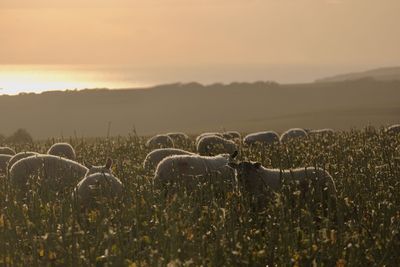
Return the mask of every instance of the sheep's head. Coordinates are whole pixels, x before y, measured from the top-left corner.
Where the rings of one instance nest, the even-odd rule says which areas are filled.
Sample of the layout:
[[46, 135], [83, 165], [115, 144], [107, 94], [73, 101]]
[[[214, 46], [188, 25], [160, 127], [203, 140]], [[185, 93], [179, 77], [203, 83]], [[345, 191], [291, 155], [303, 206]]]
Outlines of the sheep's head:
[[256, 162], [244, 161], [239, 163], [229, 162], [228, 165], [230, 167], [236, 171], [238, 182], [243, 185], [248, 186], [257, 174], [261, 168], [262, 166], [260, 162]]
[[111, 169], [113, 162], [111, 158], [108, 158], [106, 161], [105, 165], [101, 166], [94, 166], [89, 164], [88, 167], [87, 165], [88, 170], [86, 174], [86, 176], [96, 173], [107, 173], [111, 174]]

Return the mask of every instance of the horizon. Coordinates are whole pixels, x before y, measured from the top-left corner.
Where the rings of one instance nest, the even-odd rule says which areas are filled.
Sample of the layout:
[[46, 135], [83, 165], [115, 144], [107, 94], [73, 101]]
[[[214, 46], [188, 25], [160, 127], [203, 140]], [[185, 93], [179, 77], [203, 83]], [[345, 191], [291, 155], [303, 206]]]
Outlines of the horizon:
[[[181, 75], [187, 78], [185, 79], [179, 78], [182, 73], [164, 71], [157, 69], [156, 73], [161, 73], [163, 74], [158, 76], [153, 74], [155, 69], [151, 69], [146, 71], [131, 66], [80, 65], [40, 65], [36, 64], [27, 65], [23, 64], [5, 65], [0, 65], [0, 95], [17, 95], [21, 93], [40, 93], [50, 91], [59, 91], [93, 89], [144, 89], [167, 84], [196, 82], [205, 85], [209, 85], [218, 83], [227, 84], [238, 82], [252, 83], [260, 81], [264, 82], [269, 81], [281, 84], [300, 84], [313, 83], [319, 79], [340, 75], [357, 73], [377, 69], [395, 68], [398, 66], [386, 66], [364, 69], [353, 66], [348, 68], [347, 73], [343, 68], [330, 66], [323, 68], [319, 68], [315, 66], [308, 66], [307, 70], [298, 66], [259, 66], [255, 67], [237, 66], [225, 66], [225, 68], [218, 68], [218, 71], [211, 69], [196, 72], [196, 66], [191, 70], [186, 69], [186, 75]], [[208, 74], [213, 73], [212, 78]], [[134, 73], [129, 74], [130, 70]], [[231, 78], [241, 76], [240, 78]]]
[[[390, 66], [400, 65], [400, 36], [393, 31], [400, 22], [397, 12], [400, 8], [400, 1], [388, 0], [383, 2], [355, 0], [350, 1], [338, 0], [261, 1], [223, 0], [213, 1], [173, 0], [166, 2], [155, 0], [116, 0], [111, 3], [104, 0], [62, 0], [58, 1], [40, 0], [28, 3], [20, 0], [2, 0], [0, 11], [0, 30], [7, 38], [3, 40], [0, 52], [0, 93], [11, 93], [103, 87], [114, 88], [151, 86], [164, 83], [196, 81], [202, 83], [252, 82], [258, 80], [269, 80], [281, 83], [304, 83], [328, 76]], [[51, 67], [73, 65], [73, 69], [54, 72]], [[12, 73], [3, 69], [8, 66], [20, 66]], [[36, 72], [31, 74], [26, 71], [27, 66], [35, 66]], [[76, 71], [81, 66], [94, 66], [95, 70], [89, 68]]]

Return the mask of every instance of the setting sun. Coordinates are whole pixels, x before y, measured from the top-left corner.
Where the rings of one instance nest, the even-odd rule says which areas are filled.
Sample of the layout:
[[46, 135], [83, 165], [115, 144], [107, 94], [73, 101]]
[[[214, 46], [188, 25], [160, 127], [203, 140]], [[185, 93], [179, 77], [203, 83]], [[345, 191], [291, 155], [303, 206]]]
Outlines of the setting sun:
[[400, 0], [0, 0], [0, 266], [132, 266], [138, 267], [323, 266], [400, 266]]

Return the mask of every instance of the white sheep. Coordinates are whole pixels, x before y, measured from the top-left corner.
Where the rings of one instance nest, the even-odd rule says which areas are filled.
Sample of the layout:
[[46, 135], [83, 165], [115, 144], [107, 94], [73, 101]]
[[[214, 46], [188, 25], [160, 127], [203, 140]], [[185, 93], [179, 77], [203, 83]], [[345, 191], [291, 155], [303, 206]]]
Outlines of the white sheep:
[[7, 155], [14, 155], [16, 154], [15, 150], [9, 147], [0, 147], [0, 154]]
[[20, 152], [16, 154], [9, 160], [7, 168], [9, 170], [15, 163], [21, 159], [36, 155], [38, 155], [38, 153], [34, 152]]
[[75, 184], [83, 178], [89, 169], [75, 161], [60, 157], [51, 155], [40, 155], [40, 154], [18, 160], [9, 170], [9, 177], [10, 183], [18, 189], [25, 189], [31, 177], [39, 177], [39, 180], [35, 179], [34, 182], [40, 181], [40, 183], [45, 182], [49, 184], [54, 190], [58, 191]]
[[239, 139], [240, 141], [241, 137], [241, 134], [237, 131], [226, 131], [222, 133], [222, 135], [225, 139], [232, 140]]
[[260, 144], [270, 144], [279, 143], [279, 136], [276, 132], [272, 131], [265, 131], [261, 132], [257, 132], [249, 134], [243, 139], [243, 143], [247, 145], [251, 145], [259, 143]]
[[195, 140], [195, 143], [197, 147], [198, 143], [203, 137], [208, 136], [216, 136], [223, 137], [223, 135], [221, 133], [217, 132], [207, 132], [203, 133], [197, 136]]
[[157, 167], [158, 163], [164, 159], [165, 158], [172, 155], [193, 155], [194, 153], [187, 151], [179, 149], [171, 148], [160, 148], [162, 149], [157, 149], [152, 151], [148, 154], [147, 155], [143, 163], [143, 166], [145, 170], [153, 170]]
[[173, 141], [175, 145], [179, 144], [180, 145], [185, 145], [189, 143], [190, 139], [188, 135], [184, 133], [180, 132], [174, 132], [170, 133], [165, 134], [170, 137]]
[[154, 180], [155, 184], [160, 184], [162, 185], [170, 183], [182, 182], [190, 185], [202, 178], [219, 178], [223, 180], [234, 180], [234, 172], [227, 164], [233, 160], [236, 157], [237, 153], [236, 151], [231, 155], [227, 154], [223, 154], [211, 157], [196, 155], [175, 155], [164, 158], [158, 165], [155, 173]]
[[174, 143], [171, 137], [167, 136], [169, 135], [159, 134], [161, 135], [156, 135], [147, 140], [146, 144], [146, 148], [147, 147], [151, 149], [164, 148], [169, 148], [174, 147]]
[[283, 143], [284, 143], [290, 140], [300, 138], [304, 138], [308, 137], [308, 136], [307, 132], [303, 129], [299, 128], [292, 128], [283, 133], [280, 138], [280, 142]]
[[123, 191], [123, 186], [122, 182], [111, 173], [112, 161], [111, 159], [107, 159], [106, 165], [102, 166], [94, 166], [90, 167], [85, 176], [76, 186], [74, 192], [74, 196], [80, 205], [85, 208], [93, 208], [97, 204], [115, 200], [121, 200]]
[[396, 124], [392, 125], [386, 128], [386, 132], [390, 134], [399, 134], [400, 132], [400, 124]]
[[70, 144], [66, 143], [56, 143], [52, 145], [47, 152], [47, 154], [56, 156], [63, 157], [68, 159], [75, 160], [76, 158], [76, 154], [74, 149]]
[[336, 187], [332, 177], [327, 171], [321, 169], [317, 169], [313, 167], [302, 168], [298, 168], [290, 170], [270, 169], [263, 166], [258, 162], [253, 162], [245, 161], [238, 163], [231, 162], [227, 164], [236, 171], [237, 180], [245, 189], [247, 191], [256, 196], [263, 196], [264, 189], [268, 188], [276, 192], [280, 191], [284, 182], [289, 183], [293, 182], [300, 185], [301, 189], [305, 191], [309, 188], [310, 184], [317, 190], [322, 190], [327, 192], [332, 197], [336, 198]]
[[8, 163], [12, 157], [11, 155], [0, 154], [0, 175], [3, 174], [4, 174], [8, 171], [7, 170]]
[[200, 139], [198, 143], [197, 144], [197, 150], [200, 155], [207, 156], [211, 156], [226, 153], [231, 154], [235, 151], [239, 149], [238, 148], [235, 142], [223, 138], [215, 135], [207, 135]]

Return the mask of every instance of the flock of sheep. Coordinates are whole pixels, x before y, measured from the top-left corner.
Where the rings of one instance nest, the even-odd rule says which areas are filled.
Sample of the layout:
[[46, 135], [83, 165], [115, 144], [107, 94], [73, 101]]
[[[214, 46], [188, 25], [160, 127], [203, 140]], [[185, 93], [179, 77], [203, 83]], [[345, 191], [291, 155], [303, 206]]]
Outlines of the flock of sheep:
[[92, 207], [97, 197], [114, 198], [121, 196], [123, 186], [120, 180], [111, 173], [112, 160], [108, 159], [104, 166], [85, 166], [75, 161], [76, 157], [74, 148], [69, 143], [56, 143], [50, 147], [46, 154], [41, 154], [34, 152], [24, 152], [16, 153], [12, 148], [4, 147], [0, 147], [0, 174], [6, 174], [9, 180], [10, 185], [17, 191], [19, 197], [24, 197], [24, 195], [36, 181], [32, 182], [29, 178], [36, 177], [40, 177], [40, 183], [45, 183], [48, 187], [55, 191], [60, 192], [69, 187], [74, 186], [74, 190], [73, 197], [84, 207]]
[[[266, 188], [279, 192], [284, 182], [294, 182], [306, 188], [312, 184], [314, 190], [322, 190], [328, 192], [329, 196], [336, 197], [336, 190], [334, 181], [329, 173], [325, 170], [308, 167], [289, 170], [269, 169], [256, 162], [244, 161], [240, 162], [236, 160], [240, 144], [242, 139], [240, 133], [233, 131], [220, 133], [216, 132], [204, 133], [198, 136], [195, 141], [197, 153], [169, 147], [175, 143], [190, 142], [189, 137], [182, 133], [157, 135], [148, 140], [146, 145], [153, 150], [145, 158], [143, 166], [147, 171], [154, 172], [154, 182], [164, 187], [168, 184], [179, 182], [183, 182], [186, 186], [195, 184], [200, 179], [218, 179], [227, 181], [235, 181], [251, 194], [258, 198], [263, 198]], [[310, 135], [316, 134], [321, 135], [334, 133], [333, 129], [323, 129], [315, 131], [307, 131], [298, 127], [285, 132], [280, 136], [275, 132], [271, 131], [254, 133], [248, 135], [243, 138], [243, 144], [247, 146], [255, 145], [257, 143], [262, 145], [283, 142], [298, 138], [306, 138]]]
[[[313, 190], [320, 190], [327, 192], [329, 196], [336, 197], [336, 190], [334, 179], [327, 171], [311, 167], [306, 167], [288, 170], [270, 169], [263, 166], [258, 162], [245, 161], [241, 162], [237, 160], [239, 145], [251, 146], [257, 143], [262, 145], [266, 144], [283, 143], [296, 138], [307, 138], [311, 135], [328, 135], [333, 133], [333, 129], [323, 129], [311, 131], [298, 128], [294, 128], [284, 132], [280, 137], [276, 132], [270, 131], [249, 134], [242, 139], [241, 134], [235, 131], [203, 133], [195, 139], [197, 153], [176, 148], [184, 147], [192, 141], [185, 133], [173, 133], [157, 135], [149, 139], [145, 144], [151, 151], [146, 157], [143, 163], [143, 167], [145, 171], [154, 175], [154, 185], [164, 188], [179, 181], [189, 187], [194, 185], [201, 179], [209, 180], [216, 179], [235, 182], [255, 197], [264, 197], [266, 187], [273, 191], [278, 192], [286, 181], [294, 182], [304, 190], [309, 190], [311, 185]], [[34, 152], [21, 152], [17, 154], [13, 149], [6, 147], [0, 147], [0, 174], [6, 175], [10, 185], [14, 187], [22, 196], [33, 184], [30, 178], [34, 176], [41, 177], [40, 183], [47, 183], [52, 190], [62, 191], [69, 187], [73, 187], [73, 197], [85, 207], [90, 207], [99, 199], [117, 199], [122, 196], [123, 188], [123, 183], [112, 173], [111, 169], [113, 162], [108, 158], [104, 166], [85, 166], [77, 162], [74, 148], [69, 143], [57, 143], [50, 147], [46, 154], [41, 154]], [[387, 132], [400, 134], [400, 125], [394, 125], [387, 128]]]

